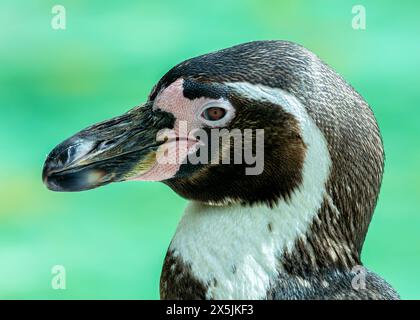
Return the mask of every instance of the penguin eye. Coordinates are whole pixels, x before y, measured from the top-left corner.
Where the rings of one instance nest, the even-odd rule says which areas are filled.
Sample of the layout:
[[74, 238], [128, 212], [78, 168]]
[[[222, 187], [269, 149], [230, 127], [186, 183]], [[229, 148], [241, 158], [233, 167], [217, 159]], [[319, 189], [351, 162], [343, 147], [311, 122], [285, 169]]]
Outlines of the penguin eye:
[[226, 111], [224, 108], [218, 107], [209, 107], [202, 112], [201, 116], [205, 119], [209, 121], [216, 121], [221, 119], [226, 115]]
[[205, 126], [214, 127], [223, 127], [232, 120], [235, 114], [235, 110], [229, 101], [224, 99], [220, 99], [219, 101], [211, 101], [203, 106], [197, 114], [196, 116]]

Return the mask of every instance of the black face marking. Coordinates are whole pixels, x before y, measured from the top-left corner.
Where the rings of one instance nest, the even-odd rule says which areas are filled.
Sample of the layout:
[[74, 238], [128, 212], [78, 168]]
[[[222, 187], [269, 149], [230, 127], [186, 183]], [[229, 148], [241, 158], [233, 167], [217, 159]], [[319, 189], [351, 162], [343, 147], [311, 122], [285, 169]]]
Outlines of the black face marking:
[[[238, 164], [206, 164], [194, 165], [190, 163], [182, 164], [176, 176], [164, 182], [179, 194], [185, 198], [198, 201], [213, 203], [223, 203], [226, 198], [244, 205], [259, 203], [264, 203], [270, 206], [275, 205], [279, 198], [287, 199], [293, 190], [298, 187], [302, 180], [302, 169], [306, 148], [301, 136], [296, 119], [279, 107], [266, 102], [249, 100], [232, 95], [229, 100], [236, 110], [237, 115], [225, 129], [264, 129], [264, 169], [262, 173], [254, 176], [245, 174], [246, 163]], [[231, 159], [234, 158], [232, 141], [231, 150]], [[211, 148], [206, 148], [211, 152]], [[210, 140], [210, 144], [214, 142]]]
[[191, 100], [203, 97], [213, 99], [227, 98], [228, 91], [226, 86], [210, 83], [206, 83], [195, 81], [191, 79], [185, 79], [183, 83], [183, 96]]

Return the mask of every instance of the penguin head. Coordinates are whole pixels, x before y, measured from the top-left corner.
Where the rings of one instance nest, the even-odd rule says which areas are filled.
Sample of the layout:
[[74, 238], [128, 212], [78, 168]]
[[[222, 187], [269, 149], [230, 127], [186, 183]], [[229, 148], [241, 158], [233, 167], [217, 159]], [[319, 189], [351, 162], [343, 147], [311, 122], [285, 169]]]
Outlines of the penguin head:
[[[353, 230], [352, 244], [360, 249], [376, 203], [383, 172], [383, 147], [376, 121], [369, 107], [360, 95], [337, 74], [310, 51], [296, 44], [282, 41], [257, 41], [228, 48], [184, 61], [167, 72], [153, 88], [145, 104], [135, 108], [123, 115], [82, 130], [59, 145], [50, 153], [44, 165], [43, 179], [47, 187], [55, 191], [76, 191], [94, 188], [112, 182], [130, 180], [145, 180], [162, 181], [185, 198], [213, 205], [234, 204], [249, 205], [264, 203], [274, 207], [280, 201], [285, 201], [298, 192], [306, 192], [299, 201], [317, 202], [316, 211], [328, 206], [340, 213], [340, 219], [347, 228]], [[222, 137], [231, 134], [227, 144], [220, 144], [221, 137], [215, 139], [211, 134], [215, 131], [221, 132]], [[241, 132], [241, 139], [237, 146], [231, 132]], [[239, 144], [242, 161], [234, 161]], [[247, 151], [254, 163], [243, 160]], [[220, 160], [230, 154], [230, 162], [224, 163]], [[253, 169], [255, 174], [247, 174], [247, 169]], [[207, 157], [208, 161], [191, 161]], [[262, 146], [262, 152], [256, 152]]]
[[114, 181], [135, 180], [163, 181], [183, 197], [212, 204], [239, 203], [245, 204], [260, 203], [274, 204], [279, 197], [287, 197], [301, 182], [305, 147], [296, 117], [267, 99], [252, 96], [241, 90], [241, 84], [251, 84], [271, 70], [264, 70], [265, 64], [275, 57], [267, 56], [254, 44], [202, 56], [188, 60], [176, 66], [167, 73], [152, 90], [146, 103], [121, 116], [92, 126], [74, 135], [59, 145], [50, 153], [44, 167], [44, 181], [50, 189], [57, 191], [76, 191], [94, 188]]

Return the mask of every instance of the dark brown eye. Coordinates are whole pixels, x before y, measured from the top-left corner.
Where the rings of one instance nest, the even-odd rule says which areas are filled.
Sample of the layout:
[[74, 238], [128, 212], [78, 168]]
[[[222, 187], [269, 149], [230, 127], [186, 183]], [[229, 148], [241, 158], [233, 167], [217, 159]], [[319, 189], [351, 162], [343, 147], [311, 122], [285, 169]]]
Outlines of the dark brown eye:
[[212, 121], [216, 121], [221, 119], [226, 115], [226, 111], [224, 108], [218, 107], [212, 107], [205, 109], [202, 114], [202, 117], [207, 120]]

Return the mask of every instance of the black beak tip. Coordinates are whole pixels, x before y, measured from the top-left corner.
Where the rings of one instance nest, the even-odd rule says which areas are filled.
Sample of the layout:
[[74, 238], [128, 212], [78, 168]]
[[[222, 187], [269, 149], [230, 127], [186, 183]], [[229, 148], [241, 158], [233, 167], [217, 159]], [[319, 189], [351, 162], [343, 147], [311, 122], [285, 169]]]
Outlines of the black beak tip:
[[[77, 191], [82, 190], [80, 184], [78, 175], [65, 170], [79, 157], [84, 154], [77, 151], [82, 149], [78, 149], [82, 144], [77, 137], [71, 137], [57, 146], [50, 152], [45, 161], [42, 171], [42, 181], [49, 190], [58, 192]], [[85, 148], [85, 152], [87, 152], [91, 149]]]
[[49, 190], [57, 192], [72, 192], [88, 190], [107, 184], [112, 181], [106, 179], [106, 173], [103, 169], [97, 168], [93, 166], [76, 168], [69, 170], [65, 170], [65, 165], [61, 165], [61, 161], [51, 154], [46, 160], [42, 172], [42, 180], [44, 184]]
[[63, 191], [59, 184], [57, 184], [54, 178], [53, 168], [52, 163], [50, 156], [46, 159], [46, 160], [43, 167], [42, 174], [42, 180], [44, 184], [49, 190], [54, 191]]

